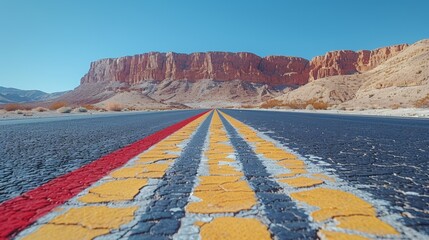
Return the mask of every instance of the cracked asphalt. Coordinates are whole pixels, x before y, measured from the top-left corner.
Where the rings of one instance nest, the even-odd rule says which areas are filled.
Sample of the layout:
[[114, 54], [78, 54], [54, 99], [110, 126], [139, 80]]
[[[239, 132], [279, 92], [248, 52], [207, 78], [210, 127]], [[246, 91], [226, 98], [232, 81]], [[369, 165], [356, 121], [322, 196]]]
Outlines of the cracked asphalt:
[[[1, 180], [0, 227], [0, 239], [420, 239], [428, 239], [428, 171], [429, 122], [420, 120], [256, 111], [216, 110], [212, 111], [181, 111], [52, 121], [15, 124], [0, 124], [2, 134], [0, 143], [6, 142], [7, 150], [0, 150], [5, 158]], [[33, 147], [15, 149], [20, 142]], [[79, 150], [77, 155], [72, 155], [69, 146]], [[80, 132], [86, 132], [83, 138], [79, 138]]]
[[147, 113], [107, 116], [100, 116], [81, 118], [58, 118], [8, 121], [0, 121], [0, 202], [10, 199], [51, 180], [56, 177], [76, 169], [106, 154], [122, 147], [181, 120], [203, 111], [174, 111], [172, 112]]
[[358, 189], [370, 193], [377, 198], [388, 202], [389, 211], [402, 215], [401, 221], [406, 225], [429, 235], [429, 121], [427, 120], [356, 116], [344, 116], [320, 114], [290, 113], [250, 111], [232, 111], [226, 110], [225, 112], [251, 126], [292, 149], [304, 156], [316, 156], [310, 160], [326, 170], [334, 173]]

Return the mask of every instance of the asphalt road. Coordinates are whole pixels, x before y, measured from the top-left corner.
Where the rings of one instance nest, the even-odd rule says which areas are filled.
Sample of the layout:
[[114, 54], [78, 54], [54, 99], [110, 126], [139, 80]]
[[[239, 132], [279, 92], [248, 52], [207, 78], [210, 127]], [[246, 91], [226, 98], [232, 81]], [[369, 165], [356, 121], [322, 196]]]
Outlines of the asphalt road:
[[0, 202], [19, 195], [44, 183], [58, 176], [76, 169], [102, 156], [177, 122], [201, 112], [200, 110], [184, 111], [154, 112], [132, 114], [114, 115], [74, 116], [59, 118], [12, 120], [0, 121]]
[[429, 120], [257, 111], [226, 110], [205, 112], [195, 110], [93, 117], [0, 122], [1, 137], [0, 196], [0, 239], [214, 239], [427, 239], [429, 234], [428, 214], [429, 204], [428, 198]]
[[342, 179], [359, 189], [370, 193], [377, 199], [388, 201], [389, 211], [401, 214], [406, 225], [425, 233], [429, 235], [429, 120], [363, 116], [351, 116], [303, 113], [225, 110], [225, 112], [263, 133], [293, 149], [302, 156], [317, 156], [313, 159], [315, 164], [329, 171], [333, 171]]

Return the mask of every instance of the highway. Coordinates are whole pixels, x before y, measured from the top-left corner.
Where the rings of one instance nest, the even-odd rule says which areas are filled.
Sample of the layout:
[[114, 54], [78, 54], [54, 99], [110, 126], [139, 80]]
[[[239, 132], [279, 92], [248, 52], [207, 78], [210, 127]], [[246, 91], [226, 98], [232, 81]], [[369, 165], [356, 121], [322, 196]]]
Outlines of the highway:
[[160, 112], [64, 119], [0, 123], [0, 155], [1, 163], [0, 178], [0, 239], [254, 239], [427, 239], [429, 235], [429, 178], [428, 174], [429, 148], [429, 121], [425, 120], [356, 116], [241, 110], [195, 110]]

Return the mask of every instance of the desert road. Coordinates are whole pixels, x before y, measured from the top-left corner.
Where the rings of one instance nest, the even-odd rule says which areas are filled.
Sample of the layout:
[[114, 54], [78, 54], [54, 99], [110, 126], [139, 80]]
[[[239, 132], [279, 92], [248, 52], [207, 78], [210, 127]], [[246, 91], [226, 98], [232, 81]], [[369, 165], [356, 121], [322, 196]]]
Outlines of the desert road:
[[319, 114], [221, 109], [217, 110], [190, 110], [140, 113], [72, 118], [0, 121], [0, 239], [319, 239], [429, 239], [429, 120]]

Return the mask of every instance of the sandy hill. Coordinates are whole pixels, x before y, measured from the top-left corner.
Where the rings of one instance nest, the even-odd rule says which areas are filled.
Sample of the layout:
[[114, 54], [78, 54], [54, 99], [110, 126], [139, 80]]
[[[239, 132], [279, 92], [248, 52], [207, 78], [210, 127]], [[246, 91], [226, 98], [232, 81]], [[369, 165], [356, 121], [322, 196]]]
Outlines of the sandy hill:
[[429, 95], [429, 40], [422, 40], [406, 48], [396, 55], [388, 59], [373, 69], [365, 72], [350, 75], [332, 76], [319, 79], [312, 81], [305, 85], [275, 98], [282, 103], [278, 104], [286, 106], [301, 103], [321, 102], [339, 108], [384, 108], [413, 107], [423, 103], [425, 98]]

